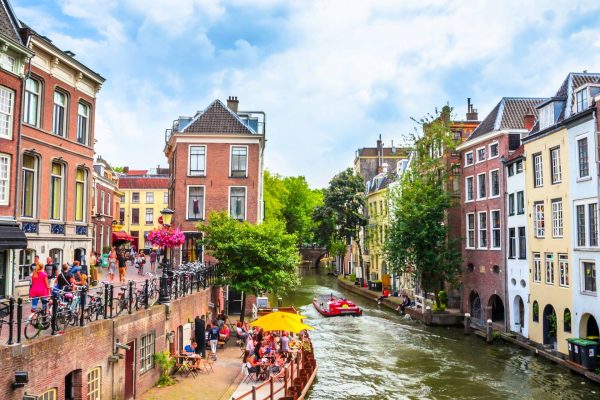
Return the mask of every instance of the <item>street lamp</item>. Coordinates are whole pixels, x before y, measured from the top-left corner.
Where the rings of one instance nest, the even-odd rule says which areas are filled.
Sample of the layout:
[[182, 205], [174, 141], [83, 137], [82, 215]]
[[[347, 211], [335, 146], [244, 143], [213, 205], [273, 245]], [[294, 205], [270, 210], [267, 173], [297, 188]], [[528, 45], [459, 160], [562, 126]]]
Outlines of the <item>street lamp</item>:
[[[170, 296], [168, 290], [168, 270], [170, 269], [170, 265], [169, 261], [167, 257], [167, 248], [165, 245], [162, 266], [162, 274], [160, 280], [160, 294], [159, 303], [164, 304], [168, 304], [170, 301]], [[164, 229], [171, 226], [172, 219], [174, 211], [168, 208], [166, 208], [160, 211], [161, 217], [159, 221], [163, 226]]]

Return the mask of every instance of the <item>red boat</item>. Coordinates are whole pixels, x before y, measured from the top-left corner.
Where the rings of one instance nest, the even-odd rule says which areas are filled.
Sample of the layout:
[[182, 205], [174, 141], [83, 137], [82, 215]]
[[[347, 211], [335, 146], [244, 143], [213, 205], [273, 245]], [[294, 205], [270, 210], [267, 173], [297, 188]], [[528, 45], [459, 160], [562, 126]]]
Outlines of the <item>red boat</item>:
[[318, 311], [325, 317], [350, 315], [354, 316], [358, 316], [362, 315], [362, 311], [359, 306], [356, 305], [352, 302], [346, 299], [339, 298], [332, 295], [321, 295], [313, 298], [313, 304]]

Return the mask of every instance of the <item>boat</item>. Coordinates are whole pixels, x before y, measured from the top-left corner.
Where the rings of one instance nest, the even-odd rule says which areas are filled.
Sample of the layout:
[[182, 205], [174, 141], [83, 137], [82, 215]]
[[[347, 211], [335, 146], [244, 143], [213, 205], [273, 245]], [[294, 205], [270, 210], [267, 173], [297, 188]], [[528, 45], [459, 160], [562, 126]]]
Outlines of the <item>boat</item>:
[[337, 297], [332, 294], [330, 295], [321, 295], [314, 298], [313, 303], [314, 307], [325, 317], [350, 315], [355, 316], [359, 316], [363, 314], [361, 308], [349, 300]]

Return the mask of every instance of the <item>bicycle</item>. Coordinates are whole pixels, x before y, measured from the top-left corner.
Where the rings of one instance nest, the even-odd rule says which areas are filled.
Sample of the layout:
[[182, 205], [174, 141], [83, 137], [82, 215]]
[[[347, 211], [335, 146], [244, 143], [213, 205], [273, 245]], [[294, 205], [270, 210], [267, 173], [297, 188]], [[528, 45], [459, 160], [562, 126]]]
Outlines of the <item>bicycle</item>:
[[[128, 286], [118, 288], [122, 292], [117, 294], [117, 296], [112, 299], [112, 306], [113, 316], [118, 316], [125, 310], [129, 310], [129, 299]], [[133, 302], [132, 305], [135, 305], [135, 300], [136, 299], [132, 298]], [[133, 286], [135, 289], [135, 281]], [[133, 297], [133, 292], [132, 295]]]
[[42, 299], [42, 308], [33, 311], [30, 315], [25, 322], [24, 327], [24, 337], [30, 340], [38, 336], [41, 332], [41, 331], [49, 329], [51, 326], [51, 316], [48, 310], [48, 299]]

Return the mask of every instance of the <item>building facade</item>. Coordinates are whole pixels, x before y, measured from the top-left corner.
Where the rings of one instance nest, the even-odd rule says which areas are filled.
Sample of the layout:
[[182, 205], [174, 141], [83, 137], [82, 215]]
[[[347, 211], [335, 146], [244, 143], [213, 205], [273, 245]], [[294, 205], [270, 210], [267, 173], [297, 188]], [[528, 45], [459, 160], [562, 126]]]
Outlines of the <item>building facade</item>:
[[119, 191], [118, 186], [118, 176], [104, 159], [97, 157], [94, 163], [92, 190], [92, 217], [94, 233], [94, 239], [92, 251], [101, 254], [107, 252], [112, 242], [111, 237], [113, 224], [122, 223], [119, 219], [120, 201], [124, 193]]
[[388, 208], [388, 186], [393, 181], [394, 175], [387, 172], [387, 165], [384, 165], [383, 172], [377, 175], [372, 179], [366, 183], [367, 209], [368, 218], [366, 246], [370, 268], [369, 271], [368, 282], [381, 282], [383, 287], [391, 286], [391, 277], [387, 267], [383, 251], [383, 247], [387, 233], [389, 219]]

